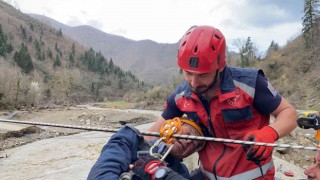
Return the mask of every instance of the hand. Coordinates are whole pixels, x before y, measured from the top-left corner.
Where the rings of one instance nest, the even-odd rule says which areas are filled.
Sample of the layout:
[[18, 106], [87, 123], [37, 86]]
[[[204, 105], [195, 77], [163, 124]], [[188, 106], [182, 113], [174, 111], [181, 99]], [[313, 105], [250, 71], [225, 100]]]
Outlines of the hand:
[[[185, 158], [189, 156], [195, 152], [202, 149], [205, 143], [205, 141], [194, 140], [186, 139], [178, 139], [177, 137], [176, 141], [173, 142], [173, 147], [171, 151], [170, 152], [171, 155], [177, 158], [181, 158], [181, 159]], [[182, 130], [180, 134], [185, 135], [197, 136], [201, 136], [197, 131], [195, 128], [188, 124], [183, 124], [183, 126]]]
[[[271, 127], [270, 126], [266, 126], [262, 128], [263, 129], [248, 132], [244, 137], [244, 140], [248, 141], [261, 142], [270, 143], [274, 143], [279, 137], [278, 133]], [[250, 160], [254, 162], [258, 165], [260, 164], [260, 161], [264, 161], [270, 157], [272, 153], [273, 147], [266, 146], [262, 146], [250, 145], [242, 144], [246, 152], [247, 150], [247, 160]]]
[[133, 167], [132, 168], [133, 173], [143, 179], [149, 180], [153, 180], [154, 179], [154, 175], [157, 169], [158, 169], [161, 167], [165, 167], [165, 165], [157, 158], [148, 155], [146, 156], [142, 156], [135, 162]]

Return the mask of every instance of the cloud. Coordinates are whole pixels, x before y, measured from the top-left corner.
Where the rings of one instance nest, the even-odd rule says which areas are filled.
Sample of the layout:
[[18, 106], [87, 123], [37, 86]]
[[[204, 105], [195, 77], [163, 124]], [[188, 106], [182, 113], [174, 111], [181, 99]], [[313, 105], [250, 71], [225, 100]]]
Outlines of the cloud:
[[231, 50], [236, 48], [231, 43], [236, 39], [246, 39], [250, 37], [257, 47], [259, 51], [265, 51], [273, 40], [281, 46], [285, 45], [290, 37], [301, 35], [301, 29], [302, 27], [301, 22], [303, 3], [301, 0], [284, 1], [274, 0], [247, 0], [229, 1], [227, 0], [216, 6], [212, 6], [210, 13], [213, 16], [223, 16], [218, 25], [220, 29], [226, 37], [227, 43]]
[[249, 4], [250, 4], [253, 6], [266, 6], [270, 5], [278, 7], [280, 9], [284, 9], [289, 13], [291, 17], [295, 18], [295, 19], [300, 17], [300, 14], [303, 13], [304, 3], [304, 1], [300, 0], [248, 0]]
[[88, 22], [84, 24], [88, 24], [88, 25], [96, 28], [97, 29], [102, 29], [103, 27], [103, 23], [102, 23], [99, 21], [92, 19], [88, 21], [86, 21]]
[[66, 24], [73, 27], [76, 26], [82, 25], [83, 23], [81, 19], [82, 18], [80, 18], [76, 16], [69, 16], [69, 20], [66, 21]]
[[[225, 0], [221, 1], [203, 0], [199, 2], [196, 0], [156, 0], [152, 1], [148, 0], [118, 0], [114, 1], [92, 0], [69, 0], [65, 1], [59, 0], [6, 0], [17, 6], [21, 7], [22, 12], [44, 15], [71, 26], [89, 25], [108, 33], [119, 35], [134, 40], [150, 39], [162, 43], [176, 43], [191, 25], [211, 25], [221, 30], [229, 42], [237, 38], [246, 38], [250, 36], [263, 50], [268, 46], [272, 39], [278, 39], [278, 43], [287, 41], [288, 37], [299, 32], [301, 21], [303, 5], [303, 0]], [[278, 37], [277, 34], [282, 34], [282, 37]]]
[[[287, 1], [284, 2], [276, 0], [249, 0], [243, 1], [245, 0], [240, 1], [236, 1], [232, 3], [224, 4], [228, 6], [227, 7], [229, 15], [221, 22], [225, 26], [234, 26], [238, 29], [246, 29], [246, 27], [252, 27], [267, 28], [284, 24], [289, 23], [296, 22], [302, 18], [303, 1], [301, 4], [301, 0], [292, 0], [292, 3]], [[299, 1], [295, 3], [294, 1]]]
[[118, 29], [111, 30], [110, 32], [111, 34], [115, 34], [126, 37], [127, 31], [127, 30], [122, 28], [118, 28]]

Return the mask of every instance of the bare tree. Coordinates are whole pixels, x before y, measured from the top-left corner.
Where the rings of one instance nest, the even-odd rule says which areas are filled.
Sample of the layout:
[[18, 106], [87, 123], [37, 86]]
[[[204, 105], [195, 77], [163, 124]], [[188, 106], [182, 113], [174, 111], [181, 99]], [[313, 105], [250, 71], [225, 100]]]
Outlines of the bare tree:
[[5, 104], [11, 105], [15, 107], [17, 107], [21, 105], [22, 104], [26, 104], [28, 103], [25, 97], [28, 94], [30, 81], [28, 77], [27, 77], [21, 72], [20, 68], [16, 67], [4, 62], [0, 62], [0, 93], [2, 94], [2, 98], [0, 100], [2, 102]]
[[239, 51], [240, 57], [240, 66], [243, 67], [247, 67], [251, 65], [254, 61], [256, 59], [255, 54], [257, 50], [257, 49], [250, 37], [246, 38], [248, 39], [239, 39], [241, 38], [236, 39], [233, 41], [233, 45], [237, 47]]
[[28, 101], [30, 103], [35, 106], [37, 106], [39, 103], [42, 97], [42, 88], [39, 82], [35, 81], [31, 81], [29, 86]]
[[81, 87], [81, 76], [78, 70], [70, 70], [60, 69], [55, 72], [52, 77], [52, 81], [50, 83], [50, 87], [52, 95], [56, 98], [56, 100], [61, 102], [65, 105], [66, 103], [68, 110], [70, 105], [70, 101], [72, 101], [73, 94], [77, 91], [77, 87]]

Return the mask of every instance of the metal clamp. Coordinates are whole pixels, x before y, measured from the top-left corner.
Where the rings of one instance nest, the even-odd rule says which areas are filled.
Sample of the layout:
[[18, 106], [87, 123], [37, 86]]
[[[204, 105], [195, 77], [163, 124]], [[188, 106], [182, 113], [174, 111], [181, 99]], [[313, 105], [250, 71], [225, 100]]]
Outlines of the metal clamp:
[[168, 155], [172, 149], [173, 148], [173, 144], [171, 144], [171, 145], [168, 149], [164, 155], [162, 155], [158, 153], [153, 153], [153, 149], [158, 146], [159, 146], [159, 144], [166, 138], [164, 137], [160, 138], [151, 146], [151, 147], [149, 152], [151, 156], [155, 157], [160, 159], [160, 161], [164, 162], [164, 160]]

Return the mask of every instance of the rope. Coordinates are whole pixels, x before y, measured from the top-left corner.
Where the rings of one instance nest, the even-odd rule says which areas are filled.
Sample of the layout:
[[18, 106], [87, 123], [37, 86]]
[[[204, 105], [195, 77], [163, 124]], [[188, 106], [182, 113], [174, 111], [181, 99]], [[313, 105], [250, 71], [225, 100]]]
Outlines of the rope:
[[[172, 136], [176, 138], [185, 139], [208, 141], [225, 143], [240, 144], [252, 145], [261, 146], [266, 146], [280, 148], [299, 149], [316, 151], [320, 151], [320, 148], [316, 147], [309, 147], [296, 145], [284, 144], [267, 143], [261, 142], [246, 141], [242, 140], [238, 140], [219, 138], [210, 137], [196, 136], [189, 135], [173, 134]], [[36, 125], [43, 126], [56, 127], [74, 129], [91, 131], [110, 132], [115, 133], [120, 129], [112, 129], [106, 128], [92, 127], [84, 126], [66, 125], [62, 124], [46, 123], [40, 122], [26, 121], [14, 120], [0, 119], [0, 122], [14, 123], [19, 124], [23, 124]], [[140, 132], [142, 135], [160, 137], [160, 134], [157, 132], [142, 131]]]

